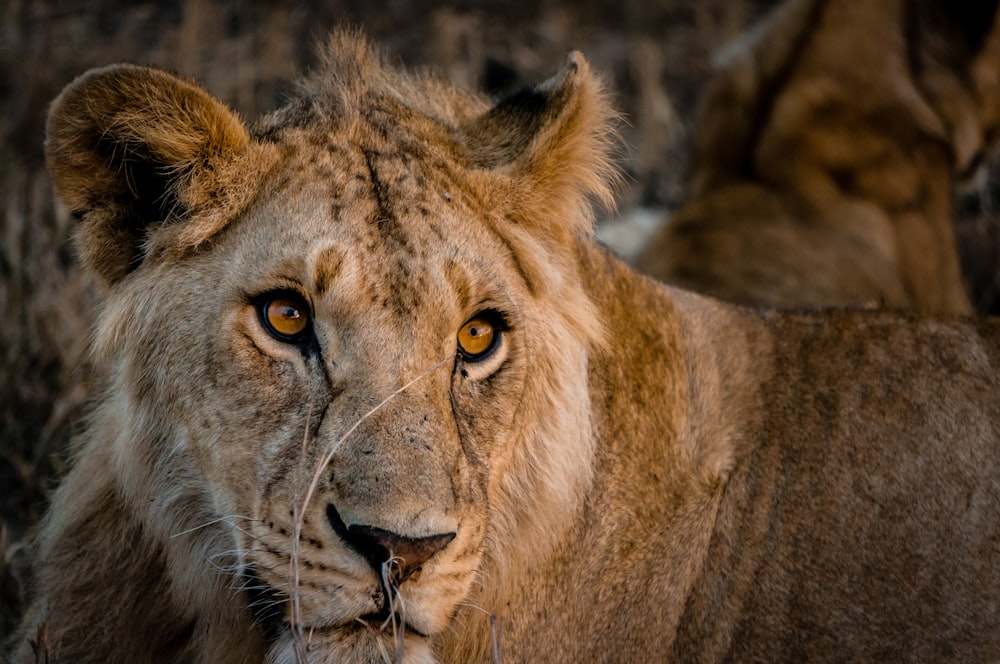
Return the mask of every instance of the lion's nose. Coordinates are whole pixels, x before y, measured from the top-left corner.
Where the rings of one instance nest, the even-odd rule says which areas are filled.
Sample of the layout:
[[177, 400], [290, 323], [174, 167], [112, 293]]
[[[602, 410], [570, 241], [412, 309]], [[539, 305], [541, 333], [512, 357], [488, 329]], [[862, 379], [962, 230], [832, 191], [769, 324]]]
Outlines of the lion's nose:
[[365, 558], [381, 577], [383, 573], [383, 563], [391, 562], [390, 569], [393, 579], [397, 584], [401, 583], [436, 553], [444, 548], [456, 535], [455, 531], [415, 538], [405, 536], [374, 526], [354, 524], [346, 525], [333, 505], [328, 503], [327, 510], [328, 520], [336, 534], [353, 549]]

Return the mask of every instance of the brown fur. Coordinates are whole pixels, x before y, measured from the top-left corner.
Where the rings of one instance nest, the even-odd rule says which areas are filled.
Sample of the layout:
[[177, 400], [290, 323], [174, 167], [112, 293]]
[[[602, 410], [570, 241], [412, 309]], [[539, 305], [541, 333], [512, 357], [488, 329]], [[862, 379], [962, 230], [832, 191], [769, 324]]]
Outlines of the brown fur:
[[638, 269], [673, 284], [740, 303], [792, 308], [876, 304], [945, 313], [968, 313], [972, 309], [962, 283], [952, 221], [952, 192], [957, 182], [972, 172], [993, 146], [1000, 119], [1000, 32], [995, 2], [951, 3], [940, 0], [789, 0], [749, 37], [726, 53], [720, 70], [708, 86], [696, 126], [689, 198], [635, 261]]
[[[290, 104], [242, 135], [230, 112], [185, 82], [145, 68], [114, 68], [85, 75], [65, 91], [52, 108], [47, 149], [50, 165], [77, 160], [94, 168], [53, 168], [56, 185], [80, 216], [85, 257], [109, 285], [94, 350], [110, 377], [72, 470], [58, 491], [36, 546], [37, 586], [14, 661], [32, 660], [28, 638], [45, 632], [54, 662], [293, 662], [298, 649], [307, 662], [491, 662], [496, 648], [506, 662], [985, 660], [999, 651], [1000, 411], [998, 323], [966, 320], [909, 320], [885, 314], [764, 315], [665, 287], [632, 271], [592, 241], [589, 197], [609, 198], [611, 112], [598, 82], [578, 53], [553, 80], [494, 105], [435, 80], [385, 69], [358, 38], [341, 33], [332, 40], [327, 63]], [[443, 542], [404, 581], [370, 563], [356, 531]], [[305, 299], [314, 327], [294, 344], [269, 335], [256, 308], [262, 294], [292, 291]], [[146, 114], [128, 117], [128, 140], [80, 157], [78, 136], [106, 136], [132, 91], [152, 88]], [[457, 353], [457, 330], [475, 316], [494, 316], [501, 338], [493, 353], [476, 362]], [[121, 178], [165, 144], [179, 147], [178, 169], [157, 160], [144, 189], [110, 181], [97, 166], [125, 153]], [[217, 179], [246, 185], [207, 207], [187, 207], [206, 169]], [[154, 201], [136, 199], [151, 190], [183, 203], [163, 219]], [[297, 571], [291, 571], [296, 515], [302, 515]], [[296, 640], [289, 597], [296, 598], [302, 641]], [[302, 503], [313, 473], [318, 480], [310, 503]]]

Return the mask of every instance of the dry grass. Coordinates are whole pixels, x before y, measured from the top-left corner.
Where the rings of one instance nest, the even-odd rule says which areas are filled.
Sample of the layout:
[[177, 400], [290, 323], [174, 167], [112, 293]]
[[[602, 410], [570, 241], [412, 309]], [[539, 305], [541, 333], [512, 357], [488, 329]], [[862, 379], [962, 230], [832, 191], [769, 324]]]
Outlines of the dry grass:
[[[48, 491], [66, 466], [66, 442], [81, 427], [89, 386], [85, 349], [96, 298], [93, 286], [75, 264], [70, 240], [74, 221], [56, 202], [44, 169], [41, 147], [46, 106], [65, 84], [90, 67], [123, 60], [163, 66], [198, 79], [247, 118], [276, 105], [292, 76], [313, 63], [313, 43], [342, 20], [362, 27], [394, 57], [412, 65], [431, 64], [452, 79], [497, 93], [552, 74], [569, 48], [582, 48], [597, 70], [606, 72], [630, 123], [624, 137], [635, 147], [626, 165], [632, 184], [622, 204], [623, 210], [639, 204], [669, 206], [680, 199], [684, 141], [698, 87], [708, 71], [709, 54], [732, 37], [773, 0], [542, 0], [506, 0], [484, 7], [468, 1], [446, 9], [426, 0], [389, 3], [330, 2], [189, 0], [179, 3], [102, 1], [0, 0], [0, 275], [0, 515], [0, 642], [10, 633], [23, 608], [23, 540], [42, 512]], [[997, 262], [1000, 224], [981, 214], [982, 203], [995, 195], [972, 197], [959, 228], [977, 302], [983, 310], [995, 310], [998, 300]]]

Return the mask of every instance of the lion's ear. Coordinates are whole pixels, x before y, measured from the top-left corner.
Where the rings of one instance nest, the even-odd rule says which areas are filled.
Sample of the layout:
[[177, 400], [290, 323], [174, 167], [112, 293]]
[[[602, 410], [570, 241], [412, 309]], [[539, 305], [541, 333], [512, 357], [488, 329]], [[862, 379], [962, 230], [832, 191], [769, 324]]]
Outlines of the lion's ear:
[[[85, 264], [104, 284], [113, 284], [142, 262], [154, 231], [183, 218], [187, 224], [210, 206], [232, 208], [234, 201], [219, 200], [220, 171], [246, 151], [250, 138], [242, 122], [220, 102], [198, 86], [159, 70], [128, 65], [116, 65], [87, 72], [69, 85], [54, 102], [48, 116], [45, 150], [48, 169], [61, 199], [80, 219], [78, 242]], [[202, 228], [185, 229], [193, 243], [217, 231], [226, 210], [216, 215], [201, 215]]]
[[616, 114], [612, 109], [600, 82], [579, 52], [571, 52], [562, 70], [548, 81], [505, 98], [487, 112], [462, 127], [466, 145], [474, 166], [498, 171], [514, 179], [519, 197], [513, 204], [520, 207], [520, 216], [527, 223], [539, 223], [572, 231], [579, 230], [579, 225], [591, 223], [590, 198], [594, 197], [610, 209], [614, 203], [614, 191], [620, 177], [611, 155], [616, 145]]

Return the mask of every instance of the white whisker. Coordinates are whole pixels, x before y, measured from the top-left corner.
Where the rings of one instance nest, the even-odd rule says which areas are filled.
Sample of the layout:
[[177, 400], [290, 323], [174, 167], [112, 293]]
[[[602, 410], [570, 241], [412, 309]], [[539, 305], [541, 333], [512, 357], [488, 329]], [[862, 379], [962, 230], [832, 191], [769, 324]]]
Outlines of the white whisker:
[[199, 525], [170, 535], [170, 538], [174, 538], [197, 531], [216, 524], [225, 522], [234, 528], [238, 527], [229, 521], [232, 519], [241, 519], [247, 521], [259, 521], [251, 517], [239, 515], [228, 515], [226, 516], [222, 516]]
[[[292, 513], [293, 519], [292, 550], [289, 565], [289, 576], [288, 583], [292, 594], [290, 625], [296, 659], [301, 662], [305, 661], [305, 655], [308, 650], [308, 643], [303, 644], [301, 626], [301, 596], [299, 590], [300, 571], [299, 560], [301, 533], [305, 505], [300, 509], [298, 505], [298, 476], [294, 485], [292, 500]], [[306, 452], [310, 435], [310, 423], [312, 408], [312, 401], [310, 400], [304, 429], [298, 469], [300, 475], [305, 465]]]
[[[290, 563], [290, 576], [289, 583], [292, 595], [290, 623], [293, 636], [293, 646], [300, 661], [304, 661], [306, 648], [302, 641], [301, 618], [301, 606], [299, 590], [299, 542], [301, 538], [305, 512], [319, 484], [321, 475], [329, 465], [339, 446], [358, 429], [360, 425], [394, 398], [446, 363], [453, 360], [454, 355], [448, 355], [390, 394], [356, 420], [352, 426], [332, 444], [316, 468], [300, 506], [297, 501], [297, 490], [293, 496], [292, 506], [294, 522], [292, 537], [292, 553]], [[307, 440], [304, 438], [302, 455], [304, 459]], [[309, 429], [307, 421], [305, 436], [308, 436]], [[387, 585], [387, 593], [392, 594]], [[390, 661], [386, 654], [386, 662]]]

